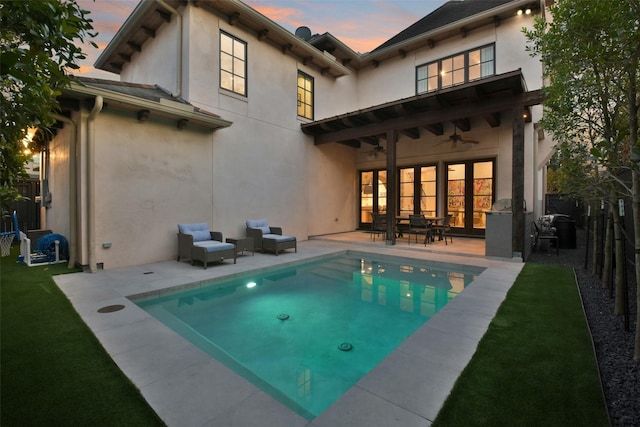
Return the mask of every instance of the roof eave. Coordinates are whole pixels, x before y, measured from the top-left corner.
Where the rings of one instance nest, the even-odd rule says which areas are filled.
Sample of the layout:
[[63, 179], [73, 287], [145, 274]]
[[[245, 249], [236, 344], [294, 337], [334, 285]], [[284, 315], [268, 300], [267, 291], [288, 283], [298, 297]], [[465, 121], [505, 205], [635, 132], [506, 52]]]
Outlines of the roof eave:
[[232, 122], [212, 115], [197, 111], [195, 107], [189, 104], [184, 104], [169, 100], [162, 99], [160, 102], [151, 101], [128, 95], [76, 83], [72, 83], [70, 88], [63, 91], [63, 93], [83, 97], [92, 96], [90, 97], [101, 96], [106, 103], [118, 108], [133, 111], [149, 110], [155, 116], [167, 119], [174, 119], [179, 120], [186, 119], [188, 124], [201, 127], [212, 130], [230, 127]]
[[508, 11], [526, 5], [531, 4], [531, 0], [516, 0], [499, 6], [437, 28], [431, 31], [423, 33], [419, 35], [381, 49], [370, 52], [362, 55], [362, 62], [368, 62], [375, 61], [392, 53], [397, 56], [397, 52], [405, 50], [407, 51], [415, 49], [416, 45], [425, 45], [431, 39], [436, 39], [439, 35], [443, 35], [459, 28], [467, 26], [471, 23], [503, 14]]
[[[313, 64], [317, 66], [321, 71], [325, 71], [334, 77], [338, 77], [350, 74], [351, 70], [332, 57], [319, 50], [252, 8], [237, 0], [200, 0], [197, 5], [225, 14], [230, 10], [238, 14], [239, 23], [242, 24], [242, 19], [246, 17], [248, 21], [256, 22], [282, 40], [289, 46], [288, 52], [294, 47], [301, 52], [303, 57], [312, 59]], [[145, 17], [158, 7], [158, 3], [152, 0], [140, 2], [95, 62], [94, 66], [99, 69], [120, 74], [120, 71], [111, 66], [109, 62], [123, 47], [137, 30], [141, 27]], [[187, 7], [191, 7], [191, 3], [187, 3]]]

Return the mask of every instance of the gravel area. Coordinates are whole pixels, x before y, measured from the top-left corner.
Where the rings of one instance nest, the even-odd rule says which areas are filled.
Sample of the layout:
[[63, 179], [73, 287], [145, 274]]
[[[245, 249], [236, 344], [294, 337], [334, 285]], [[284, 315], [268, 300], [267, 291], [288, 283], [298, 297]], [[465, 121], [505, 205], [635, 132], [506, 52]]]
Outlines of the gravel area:
[[585, 231], [577, 229], [577, 249], [560, 249], [560, 256], [556, 255], [555, 248], [548, 252], [544, 250], [535, 253], [529, 258], [528, 262], [558, 264], [572, 267], [576, 275], [586, 315], [591, 332], [601, 377], [602, 384], [612, 426], [640, 426], [640, 363], [633, 361], [634, 343], [637, 311], [635, 273], [630, 269], [627, 275], [629, 283], [628, 293], [630, 310], [629, 323], [629, 331], [625, 331], [624, 317], [614, 315], [614, 299], [609, 297], [609, 289], [602, 289], [600, 276], [591, 274], [591, 259], [585, 271]]

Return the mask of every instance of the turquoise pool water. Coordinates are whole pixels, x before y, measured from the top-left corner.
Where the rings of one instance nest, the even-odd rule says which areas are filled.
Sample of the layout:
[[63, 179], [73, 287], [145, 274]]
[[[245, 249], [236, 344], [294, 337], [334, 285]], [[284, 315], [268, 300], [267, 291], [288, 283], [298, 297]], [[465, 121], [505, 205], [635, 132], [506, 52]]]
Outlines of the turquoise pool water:
[[411, 262], [375, 255], [346, 255], [330, 258], [216, 283], [199, 288], [136, 301], [139, 306], [221, 362], [310, 421], [316, 417], [365, 375], [410, 335], [472, 282], [483, 269], [466, 269]]

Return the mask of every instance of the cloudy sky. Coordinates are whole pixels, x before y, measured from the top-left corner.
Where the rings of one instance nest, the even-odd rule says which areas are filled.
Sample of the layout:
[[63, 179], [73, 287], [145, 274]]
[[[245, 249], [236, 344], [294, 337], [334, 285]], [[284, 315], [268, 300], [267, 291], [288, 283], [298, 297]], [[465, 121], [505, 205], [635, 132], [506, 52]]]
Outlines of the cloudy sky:
[[[244, 2], [285, 28], [293, 32], [300, 26], [308, 26], [314, 34], [329, 32], [357, 52], [368, 52], [443, 4], [447, 0], [244, 0]], [[81, 7], [90, 11], [94, 29], [100, 33], [94, 41], [99, 46], [98, 50], [88, 46], [83, 49], [89, 58], [81, 64], [81, 70], [75, 74], [103, 78], [118, 79], [112, 74], [95, 70], [93, 64], [102, 50], [106, 46], [137, 4], [139, 0], [77, 0]]]

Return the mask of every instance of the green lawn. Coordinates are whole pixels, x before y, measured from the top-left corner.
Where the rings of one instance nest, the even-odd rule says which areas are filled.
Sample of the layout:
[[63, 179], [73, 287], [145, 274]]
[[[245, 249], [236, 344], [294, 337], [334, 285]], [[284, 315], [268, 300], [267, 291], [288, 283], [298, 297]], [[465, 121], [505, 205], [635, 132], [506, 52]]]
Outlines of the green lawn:
[[[459, 379], [433, 426], [607, 426], [608, 422], [589, 336], [572, 270], [568, 268], [527, 263], [480, 343], [477, 352]], [[116, 366], [52, 280], [51, 275], [70, 273], [65, 264], [29, 268], [22, 264], [16, 264], [17, 248], [13, 248], [11, 256], [0, 258], [0, 381], [0, 426], [78, 425], [120, 426], [125, 425], [150, 426], [163, 424], [133, 385]]]
[[30, 268], [23, 264], [16, 264], [18, 248], [14, 247], [10, 256], [0, 258], [0, 409], [0, 425], [5, 427], [58, 425], [77, 426], [84, 425], [117, 426], [163, 426], [163, 423], [142, 397], [138, 390], [117, 367], [75, 311], [65, 296], [53, 282], [52, 275], [73, 272], [63, 264]]
[[457, 381], [451, 394], [432, 426], [605, 426], [609, 424], [601, 389], [594, 354], [573, 271], [567, 267], [527, 263], [497, 313], [471, 361]]

